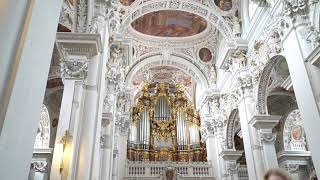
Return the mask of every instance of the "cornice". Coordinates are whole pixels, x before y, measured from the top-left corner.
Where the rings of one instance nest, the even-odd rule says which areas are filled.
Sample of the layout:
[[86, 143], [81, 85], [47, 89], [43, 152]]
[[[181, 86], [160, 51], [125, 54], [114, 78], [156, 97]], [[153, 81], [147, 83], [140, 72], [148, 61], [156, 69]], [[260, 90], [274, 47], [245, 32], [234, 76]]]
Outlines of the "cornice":
[[180, 48], [178, 47], [184, 48], [195, 47], [193, 46], [200, 45], [205, 43], [209, 43], [213, 45], [216, 45], [217, 39], [219, 33], [218, 32], [214, 27], [210, 26], [208, 26], [208, 28], [203, 32], [193, 36], [179, 38], [169, 37], [161, 37], [146, 35], [142, 33], [138, 32], [131, 27], [128, 31], [128, 37], [130, 38], [137, 44], [143, 45], [151, 47], [163, 47], [165, 43], [166, 44], [170, 44], [171, 47], [176, 48]]
[[251, 125], [259, 130], [262, 129], [271, 129], [278, 124], [278, 123], [281, 118], [281, 116], [265, 115], [256, 115], [250, 120], [249, 124], [253, 124]]
[[225, 160], [234, 161], [238, 160], [242, 155], [244, 151], [229, 149], [225, 150], [223, 150], [219, 155]]
[[102, 49], [101, 38], [99, 34], [95, 34], [77, 33], [70, 33], [58, 32], [56, 36], [56, 42], [57, 46], [61, 54], [61, 49], [64, 56], [67, 55], [63, 53], [66, 53], [72, 55], [81, 55], [92, 56], [96, 55], [102, 51]]

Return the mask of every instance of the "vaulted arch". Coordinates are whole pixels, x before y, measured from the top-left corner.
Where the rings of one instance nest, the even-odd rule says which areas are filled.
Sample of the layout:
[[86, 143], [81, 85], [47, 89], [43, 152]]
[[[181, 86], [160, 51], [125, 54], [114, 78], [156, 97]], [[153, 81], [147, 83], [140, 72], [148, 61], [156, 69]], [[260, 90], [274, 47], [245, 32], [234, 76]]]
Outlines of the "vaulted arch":
[[228, 42], [235, 42], [235, 38], [233, 34], [232, 30], [220, 13], [200, 3], [195, 1], [175, 0], [152, 0], [142, 3], [136, 2], [130, 6], [130, 12], [124, 17], [122, 29], [127, 29], [131, 24], [135, 20], [144, 15], [148, 13], [153, 12], [164, 10], [170, 10], [183, 11], [195, 14], [207, 20], [212, 26], [216, 27], [226, 40]]
[[267, 105], [267, 98], [268, 94], [267, 93], [268, 85], [272, 70], [275, 66], [280, 60], [285, 60], [285, 57], [281, 55], [276, 55], [272, 57], [271, 57], [269, 61], [266, 64], [263, 70], [259, 79], [259, 81], [257, 89], [257, 112], [260, 114], [268, 114]]
[[239, 121], [239, 113], [238, 109], [234, 109], [230, 114], [228, 121], [227, 120], [226, 134], [227, 148], [230, 149], [235, 149], [234, 138], [234, 136], [235, 132], [234, 132], [236, 127], [235, 126], [236, 122]]

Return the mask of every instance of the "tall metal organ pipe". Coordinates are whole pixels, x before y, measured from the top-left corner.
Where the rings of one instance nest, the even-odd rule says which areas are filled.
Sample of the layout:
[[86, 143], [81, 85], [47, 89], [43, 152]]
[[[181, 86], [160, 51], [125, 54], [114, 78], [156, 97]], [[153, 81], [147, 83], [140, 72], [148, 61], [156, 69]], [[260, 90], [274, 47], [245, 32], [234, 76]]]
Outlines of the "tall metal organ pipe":
[[198, 145], [200, 144], [200, 140], [199, 129], [195, 126], [193, 126], [189, 128], [190, 140], [190, 145]]
[[130, 127], [129, 142], [135, 144], [137, 143], [137, 126], [134, 124], [133, 123]]
[[144, 110], [142, 114], [141, 115], [139, 123], [139, 144], [141, 144], [144, 150], [145, 149], [148, 147], [150, 139], [150, 119], [147, 107], [144, 107]]
[[165, 97], [164, 96], [160, 96], [159, 100], [156, 105], [156, 112], [155, 116], [157, 120], [169, 120], [170, 116], [170, 107]]
[[179, 110], [177, 112], [177, 142], [178, 146], [183, 147], [187, 146], [188, 145], [189, 135], [188, 131], [185, 117], [185, 113], [183, 111]]

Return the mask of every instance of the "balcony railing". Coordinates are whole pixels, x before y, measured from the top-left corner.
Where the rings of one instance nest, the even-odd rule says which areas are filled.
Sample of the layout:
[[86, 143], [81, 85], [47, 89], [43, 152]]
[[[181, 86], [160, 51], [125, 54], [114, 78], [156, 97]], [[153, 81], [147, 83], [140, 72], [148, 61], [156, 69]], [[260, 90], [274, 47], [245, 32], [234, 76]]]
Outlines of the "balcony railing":
[[167, 168], [171, 168], [172, 169], [176, 172], [179, 177], [213, 177], [211, 164], [207, 162], [189, 162], [185, 163], [179, 162], [138, 162], [128, 161], [126, 164], [126, 177], [141, 177], [146, 178], [159, 177], [163, 175]]
[[238, 176], [239, 180], [249, 180], [247, 168], [246, 166], [239, 166], [238, 172]]

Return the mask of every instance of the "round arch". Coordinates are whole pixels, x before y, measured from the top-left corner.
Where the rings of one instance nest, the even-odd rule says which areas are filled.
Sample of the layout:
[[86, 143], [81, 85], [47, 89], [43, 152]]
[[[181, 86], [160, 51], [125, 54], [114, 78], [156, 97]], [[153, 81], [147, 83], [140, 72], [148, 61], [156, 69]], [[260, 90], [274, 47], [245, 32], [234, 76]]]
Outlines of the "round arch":
[[133, 64], [126, 76], [125, 81], [125, 85], [130, 86], [132, 81], [135, 74], [142, 70], [153, 68], [153, 67], [164, 66], [174, 67], [178, 69], [191, 76], [194, 81], [197, 82], [196, 92], [195, 95], [196, 99], [200, 99], [200, 94], [209, 87], [208, 79], [207, 78], [204, 72], [190, 59], [185, 58], [183, 55], [175, 54], [171, 54], [168, 59], [170, 60], [163, 60], [163, 55], [160, 53], [153, 53], [153, 54], [137, 61]]
[[47, 108], [43, 103], [42, 106], [38, 128], [36, 137], [35, 141], [34, 148], [49, 148], [50, 144], [50, 136], [51, 120], [48, 109]]
[[258, 114], [268, 114], [267, 103], [267, 95], [268, 97], [267, 90], [268, 84], [271, 74], [272, 70], [275, 66], [280, 60], [286, 60], [286, 58], [282, 55], [276, 55], [272, 57], [271, 57], [269, 61], [266, 64], [263, 70], [259, 79], [259, 81], [257, 89], [257, 110]]
[[200, 3], [194, 1], [178, 0], [152, 0], [142, 3], [135, 3], [130, 6], [130, 11], [124, 18], [123, 29], [127, 29], [131, 24], [131, 22], [148, 13], [164, 10], [170, 10], [183, 11], [195, 14], [207, 20], [212, 26], [216, 27], [226, 40], [228, 42], [235, 42], [235, 38], [231, 29], [220, 13]]
[[239, 119], [239, 114], [238, 109], [234, 109], [230, 114], [227, 122], [226, 133], [227, 148], [229, 149], [233, 149], [235, 148], [234, 145], [234, 134], [235, 124]]
[[164, 66], [169, 66], [174, 67], [182, 71], [191, 76], [194, 80], [198, 82], [201, 87], [206, 89], [209, 86], [207, 78], [202, 70], [189, 59], [186, 58], [181, 55], [177, 54], [172, 54], [169, 59], [169, 60], [164, 61], [163, 59], [162, 61], [163, 57], [160, 53], [156, 53], [154, 54], [146, 57], [135, 62], [132, 66], [127, 74], [125, 80], [125, 84], [130, 86], [130, 82], [132, 82], [133, 77], [139, 70], [153, 68], [151, 67]]

